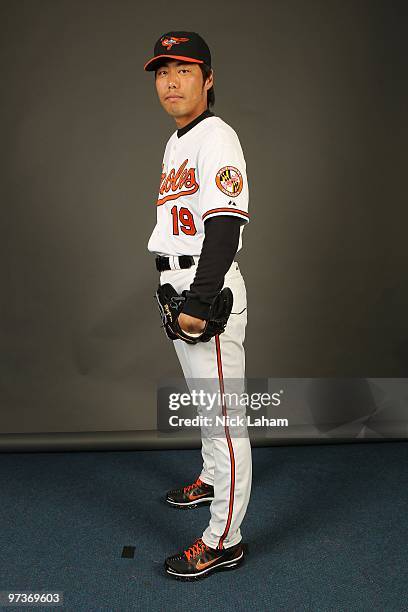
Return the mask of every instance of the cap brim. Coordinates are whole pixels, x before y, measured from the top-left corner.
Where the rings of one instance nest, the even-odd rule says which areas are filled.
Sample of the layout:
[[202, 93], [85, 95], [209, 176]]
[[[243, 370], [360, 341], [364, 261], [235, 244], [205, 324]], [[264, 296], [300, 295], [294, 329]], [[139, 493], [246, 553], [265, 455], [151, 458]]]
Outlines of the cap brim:
[[186, 62], [195, 63], [204, 63], [203, 60], [196, 59], [189, 57], [174, 55], [167, 54], [163, 54], [154, 57], [147, 62], [144, 66], [144, 71], [152, 71], [156, 69], [158, 65], [160, 65], [162, 58], [166, 58], [182, 60]]

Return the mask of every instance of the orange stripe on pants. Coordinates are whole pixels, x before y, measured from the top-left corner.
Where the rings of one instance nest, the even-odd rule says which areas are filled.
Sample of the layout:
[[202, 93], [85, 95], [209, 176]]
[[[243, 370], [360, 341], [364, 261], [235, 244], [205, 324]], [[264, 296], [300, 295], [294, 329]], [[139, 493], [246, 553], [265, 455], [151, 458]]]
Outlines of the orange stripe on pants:
[[229, 505], [228, 515], [226, 525], [223, 533], [219, 541], [217, 548], [221, 550], [223, 549], [223, 543], [228, 533], [231, 524], [234, 501], [235, 481], [235, 461], [232, 443], [227, 422], [227, 413], [224, 396], [224, 386], [222, 366], [221, 350], [219, 337], [218, 333], [215, 338], [217, 361], [218, 375], [222, 400], [222, 413], [225, 419], [224, 428], [228, 445], [229, 451], [231, 469]]

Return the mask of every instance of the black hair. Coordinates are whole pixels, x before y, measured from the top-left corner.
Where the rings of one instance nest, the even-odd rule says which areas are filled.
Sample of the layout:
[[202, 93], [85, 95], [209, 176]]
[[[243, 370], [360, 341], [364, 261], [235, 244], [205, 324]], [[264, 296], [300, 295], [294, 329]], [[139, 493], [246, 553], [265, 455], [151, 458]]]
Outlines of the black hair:
[[[207, 92], [207, 104], [208, 108], [209, 108], [215, 104], [215, 97], [214, 86], [212, 86]], [[211, 73], [211, 69], [208, 65], [203, 63], [203, 64], [199, 63], [201, 64], [198, 64], [201, 70], [203, 76], [203, 80], [204, 84], [205, 82], [210, 75]]]

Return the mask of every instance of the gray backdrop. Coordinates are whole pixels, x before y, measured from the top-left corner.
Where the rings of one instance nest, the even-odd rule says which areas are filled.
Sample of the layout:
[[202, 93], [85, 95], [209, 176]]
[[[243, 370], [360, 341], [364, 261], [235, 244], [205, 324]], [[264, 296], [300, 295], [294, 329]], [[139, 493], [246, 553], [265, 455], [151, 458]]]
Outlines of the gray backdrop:
[[161, 377], [182, 375], [171, 343], [164, 337], [153, 295], [159, 278], [146, 245], [155, 222], [155, 204], [165, 143], [176, 127], [157, 102], [152, 75], [142, 71], [159, 35], [173, 28], [199, 31], [211, 47], [215, 73], [216, 113], [238, 132], [247, 162], [251, 221], [245, 229], [239, 261], [248, 289], [247, 375], [253, 377], [406, 377], [408, 364], [406, 194], [407, 22], [402, 2], [300, 1], [207, 2], [203, 5], [157, 1], [146, 6], [130, 0], [2, 0], [0, 5], [2, 161], [1, 168], [1, 304], [0, 433], [154, 431], [156, 423], [156, 388]]

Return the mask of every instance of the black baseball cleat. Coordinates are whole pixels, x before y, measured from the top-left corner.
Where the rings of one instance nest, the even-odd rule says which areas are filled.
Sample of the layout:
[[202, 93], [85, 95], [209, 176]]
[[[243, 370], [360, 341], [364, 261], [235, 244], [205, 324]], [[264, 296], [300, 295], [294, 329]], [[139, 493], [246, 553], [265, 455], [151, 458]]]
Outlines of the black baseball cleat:
[[194, 508], [199, 505], [211, 503], [214, 498], [214, 490], [213, 486], [203, 482], [198, 478], [194, 483], [178, 489], [168, 491], [166, 497], [166, 502], [175, 507], [182, 508]]
[[193, 545], [179, 554], [167, 558], [164, 565], [166, 571], [168, 575], [178, 580], [191, 581], [207, 577], [211, 572], [236, 569], [242, 563], [244, 556], [244, 549], [241, 543], [229, 548], [220, 550], [211, 548], [205, 545], [201, 537], [195, 541]]

